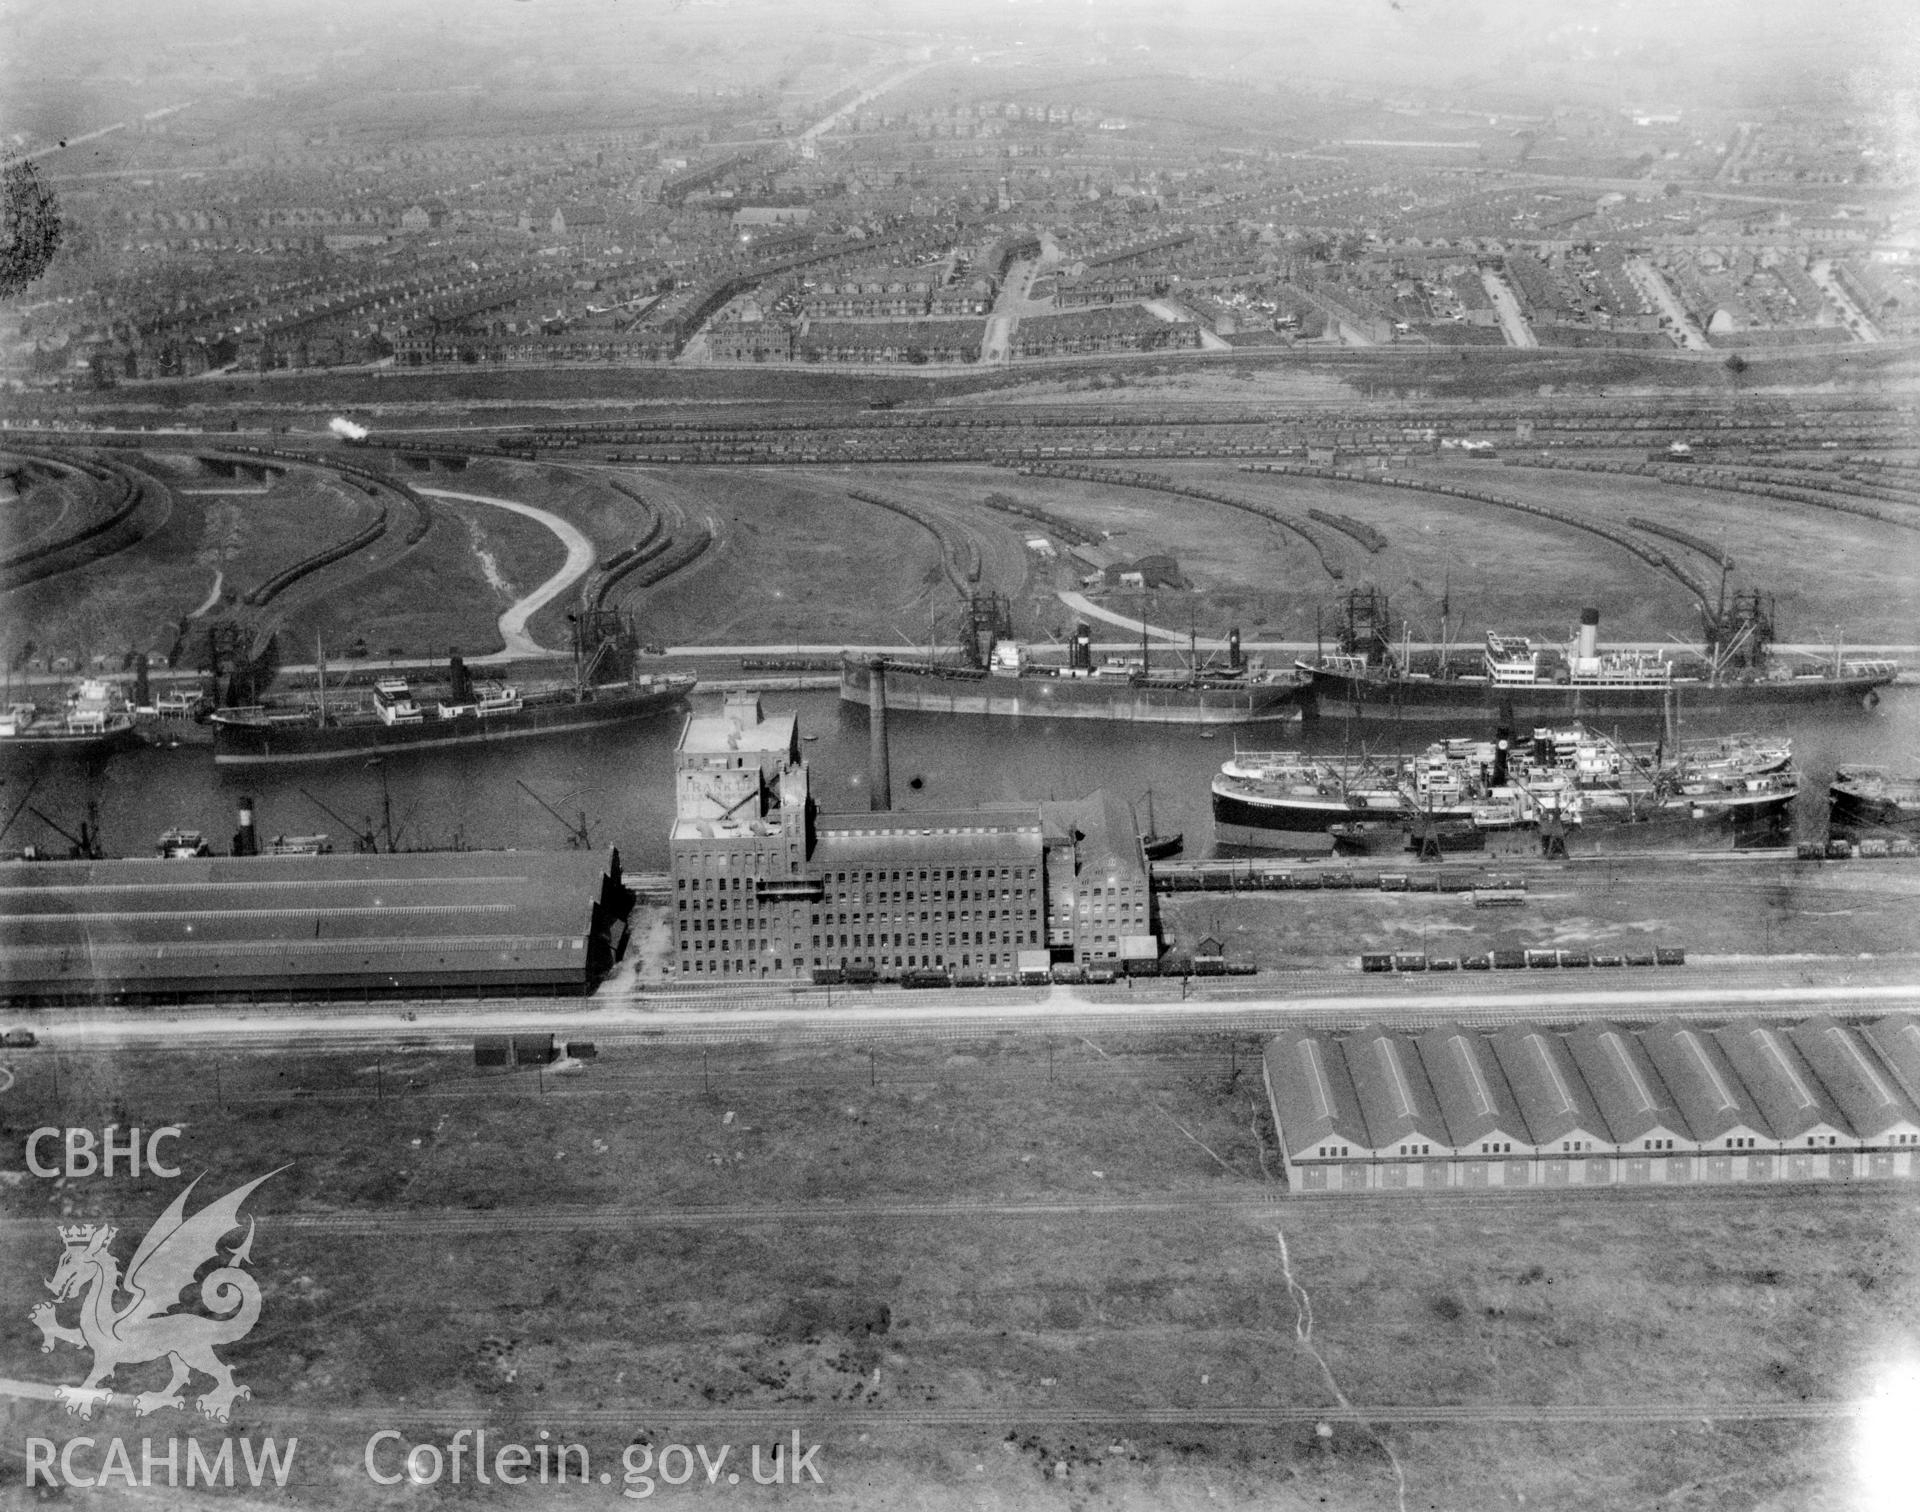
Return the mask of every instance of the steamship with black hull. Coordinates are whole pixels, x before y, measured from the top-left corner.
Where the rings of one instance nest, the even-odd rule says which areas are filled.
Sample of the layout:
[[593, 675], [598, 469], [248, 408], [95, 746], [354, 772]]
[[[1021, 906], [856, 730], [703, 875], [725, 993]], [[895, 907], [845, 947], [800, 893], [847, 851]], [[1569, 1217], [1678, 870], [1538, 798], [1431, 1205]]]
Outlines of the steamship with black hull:
[[1039, 719], [1082, 719], [1141, 724], [1231, 725], [1295, 717], [1299, 683], [1293, 676], [1270, 672], [1241, 656], [1238, 630], [1230, 633], [1225, 666], [1203, 667], [1195, 656], [1187, 671], [1153, 671], [1144, 641], [1139, 659], [1093, 665], [1090, 627], [1077, 625], [1066, 666], [1056, 668], [1033, 663], [1024, 645], [1005, 637], [991, 639], [989, 652], [953, 663], [905, 658], [844, 658], [841, 666], [840, 697], [872, 709], [876, 674], [881, 681], [885, 705], [892, 710]]
[[1877, 767], [1841, 766], [1829, 787], [1830, 824], [1833, 831], [1864, 837], [1920, 837], [1920, 774], [1894, 774]]
[[1604, 854], [1661, 849], [1741, 849], [1785, 844], [1789, 809], [1800, 788], [1788, 740], [1742, 736], [1650, 746], [1628, 745], [1583, 726], [1536, 729], [1517, 742], [1505, 730], [1492, 740], [1452, 739], [1436, 742], [1412, 757], [1319, 758], [1299, 751], [1236, 752], [1211, 783], [1216, 839], [1228, 846], [1368, 855], [1408, 852], [1435, 854], [1458, 850]]
[[[649, 718], [679, 706], [696, 685], [693, 676], [635, 674], [630, 648], [605, 640], [592, 659], [581, 664], [573, 681], [528, 688], [496, 681], [476, 680], [458, 655], [451, 658], [445, 687], [418, 690], [402, 677], [376, 680], [368, 698], [326, 691], [324, 663], [315, 694], [301, 700], [218, 709], [212, 715], [215, 764], [234, 766], [307, 763], [438, 750], [586, 731]], [[623, 680], [594, 682], [590, 678], [610, 656], [627, 671]]]
[[1298, 665], [1307, 682], [1301, 701], [1309, 717], [1359, 716], [1388, 720], [1492, 720], [1507, 708], [1523, 721], [1657, 719], [1670, 696], [1694, 714], [1855, 703], [1870, 707], [1899, 671], [1893, 660], [1849, 658], [1837, 647], [1832, 658], [1790, 664], [1772, 653], [1772, 605], [1758, 593], [1738, 595], [1703, 655], [1599, 649], [1599, 611], [1583, 609], [1579, 629], [1563, 650], [1522, 637], [1489, 632], [1473, 670], [1461, 671], [1444, 650], [1424, 666], [1405, 643], [1396, 648], [1389, 635], [1386, 598], [1372, 589], [1349, 593], [1338, 651]]

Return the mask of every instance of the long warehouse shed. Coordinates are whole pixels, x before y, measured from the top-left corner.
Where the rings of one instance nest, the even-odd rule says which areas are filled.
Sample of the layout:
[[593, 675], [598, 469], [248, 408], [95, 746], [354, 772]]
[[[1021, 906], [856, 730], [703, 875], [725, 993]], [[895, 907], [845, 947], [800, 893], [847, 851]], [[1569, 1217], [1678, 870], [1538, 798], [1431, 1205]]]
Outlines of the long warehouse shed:
[[1841, 1180], [1920, 1177], [1920, 1016], [1899, 1013], [1859, 1026], [1821, 1015], [1792, 1024], [1671, 1020], [1639, 1028], [1598, 1021], [1565, 1031], [1526, 1022], [1487, 1032], [1449, 1024], [1416, 1035], [1373, 1026], [1344, 1033], [1296, 1028], [1268, 1044], [1262, 1069], [1290, 1186], [1293, 1192]]
[[419, 853], [11, 863], [0, 866], [0, 999], [13, 1006], [109, 1003], [136, 1005], [226, 1000], [410, 998], [584, 994], [607, 972], [623, 947], [633, 896], [621, 880], [617, 852], [464, 851]]

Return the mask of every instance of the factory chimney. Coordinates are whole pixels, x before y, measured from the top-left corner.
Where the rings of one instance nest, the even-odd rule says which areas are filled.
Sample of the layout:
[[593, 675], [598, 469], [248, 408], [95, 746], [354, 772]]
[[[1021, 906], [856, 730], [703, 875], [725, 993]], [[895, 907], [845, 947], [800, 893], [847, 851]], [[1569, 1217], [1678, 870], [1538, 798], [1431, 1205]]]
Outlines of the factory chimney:
[[1581, 612], [1577, 654], [1581, 660], [1593, 660], [1597, 655], [1597, 636], [1599, 620], [1599, 611], [1595, 608], [1585, 608]]
[[891, 809], [889, 747], [888, 742], [885, 667], [884, 660], [876, 657], [869, 662], [869, 725], [870, 741], [869, 764], [869, 787], [870, 811], [885, 812]]
[[249, 796], [244, 796], [239, 800], [238, 827], [232, 842], [232, 854], [237, 857], [257, 856], [259, 852], [258, 840], [255, 822], [254, 799]]

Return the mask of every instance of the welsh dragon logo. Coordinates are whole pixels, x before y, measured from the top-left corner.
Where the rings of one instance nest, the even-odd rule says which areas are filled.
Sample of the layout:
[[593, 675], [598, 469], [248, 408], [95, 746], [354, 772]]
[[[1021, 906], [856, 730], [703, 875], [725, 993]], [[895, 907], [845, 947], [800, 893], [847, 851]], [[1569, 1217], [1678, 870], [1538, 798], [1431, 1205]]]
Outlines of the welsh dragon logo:
[[[262, 1310], [259, 1285], [248, 1271], [254, 1224], [248, 1219], [245, 1240], [223, 1255], [219, 1242], [239, 1226], [239, 1207], [276, 1170], [185, 1216], [186, 1202], [199, 1178], [182, 1192], [146, 1233], [122, 1279], [111, 1246], [118, 1230], [92, 1224], [59, 1228], [65, 1249], [48, 1286], [56, 1301], [40, 1303], [27, 1315], [43, 1334], [43, 1354], [60, 1342], [92, 1350], [93, 1366], [83, 1385], [57, 1388], [70, 1413], [87, 1419], [110, 1403], [114, 1392], [102, 1385], [119, 1367], [168, 1358], [173, 1376], [162, 1390], [140, 1392], [133, 1398], [137, 1415], [185, 1406], [181, 1391], [196, 1371], [213, 1378], [214, 1388], [197, 1398], [198, 1411], [218, 1420], [228, 1420], [234, 1399], [252, 1395], [213, 1350], [246, 1337]], [[208, 1261], [223, 1261], [199, 1282], [199, 1300], [211, 1316], [173, 1311]], [[68, 1327], [57, 1321], [58, 1304], [79, 1298], [79, 1327]], [[115, 1300], [122, 1292], [130, 1299], [123, 1306]]]

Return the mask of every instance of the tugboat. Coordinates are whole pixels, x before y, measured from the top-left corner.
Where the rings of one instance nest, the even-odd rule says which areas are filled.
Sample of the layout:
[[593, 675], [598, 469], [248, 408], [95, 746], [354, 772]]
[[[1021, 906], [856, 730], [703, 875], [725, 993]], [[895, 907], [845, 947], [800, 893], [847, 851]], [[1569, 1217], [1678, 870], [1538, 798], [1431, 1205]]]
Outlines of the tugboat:
[[157, 854], [160, 859], [175, 860], [199, 859], [210, 857], [213, 853], [211, 847], [202, 832], [175, 825], [162, 833], [156, 842]]
[[1166, 859], [1179, 854], [1183, 846], [1184, 837], [1182, 831], [1163, 836], [1158, 831], [1154, 815], [1152, 790], [1148, 789], [1145, 794], [1148, 812], [1148, 827], [1140, 836], [1144, 854], [1148, 861]]

